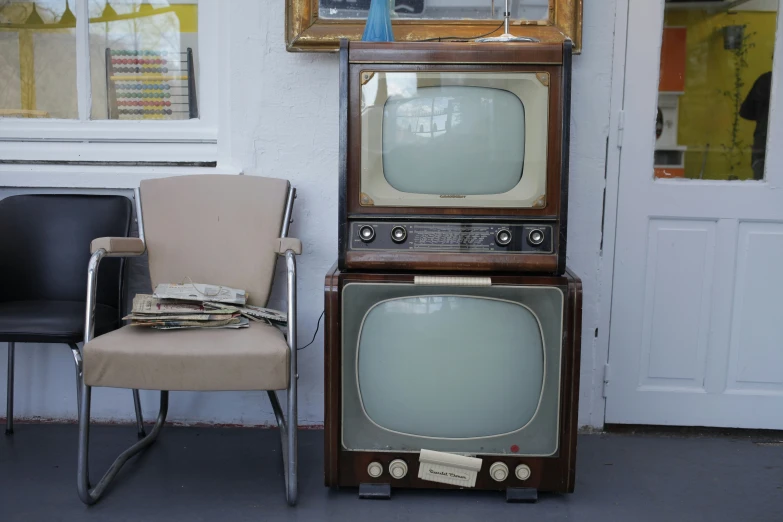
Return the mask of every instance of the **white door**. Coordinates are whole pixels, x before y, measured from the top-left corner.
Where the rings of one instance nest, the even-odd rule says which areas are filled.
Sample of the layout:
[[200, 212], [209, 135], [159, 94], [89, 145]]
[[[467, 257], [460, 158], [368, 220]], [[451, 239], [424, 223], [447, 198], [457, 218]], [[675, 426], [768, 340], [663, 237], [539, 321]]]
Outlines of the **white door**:
[[[779, 0], [754, 0], [752, 11], [671, 11], [663, 0], [630, 0], [629, 4], [621, 153], [607, 387], [606, 423], [617, 423], [783, 429], [783, 39], [775, 37]], [[754, 144], [755, 122], [734, 115], [752, 116], [762, 108], [772, 69], [771, 104], [766, 94], [770, 121], [764, 180], [754, 181], [752, 163], [762, 173], [765, 143]], [[677, 67], [683, 67], [684, 87], [661, 96], [664, 125], [656, 119], [660, 72], [678, 78]], [[663, 26], [685, 28], [684, 55], [677, 50], [683, 34], [664, 45], [664, 62], [661, 68]], [[726, 25], [746, 25], [740, 38], [723, 42]], [[682, 175], [686, 178], [654, 177], [653, 162], [664, 167], [659, 175]]]

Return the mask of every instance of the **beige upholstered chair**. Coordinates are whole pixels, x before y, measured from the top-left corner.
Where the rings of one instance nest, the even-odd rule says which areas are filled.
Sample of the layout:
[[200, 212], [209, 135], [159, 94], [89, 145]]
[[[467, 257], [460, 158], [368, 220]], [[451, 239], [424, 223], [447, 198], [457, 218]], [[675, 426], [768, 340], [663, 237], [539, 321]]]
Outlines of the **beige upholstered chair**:
[[[267, 390], [281, 431], [287, 500], [293, 506], [297, 497], [297, 403], [295, 254], [301, 254], [300, 240], [286, 238], [296, 192], [285, 180], [247, 176], [204, 175], [176, 177], [143, 181], [136, 196], [140, 238], [103, 238], [93, 241], [88, 276], [85, 341], [81, 356], [81, 406], [79, 423], [78, 470], [78, 494], [85, 504], [94, 504], [125, 462], [154, 442], [165, 421], [168, 403], [168, 392], [172, 390], [214, 391], [243, 390]], [[102, 257], [140, 256], [147, 251], [152, 285], [186, 280], [223, 285], [248, 290], [250, 304], [265, 306], [271, 290], [277, 256], [284, 256], [287, 268], [288, 314], [288, 335], [265, 323], [253, 321], [247, 329], [186, 330], [160, 331], [128, 326], [93, 339], [97, 269]], [[161, 390], [160, 411], [153, 430], [119, 456], [94, 489], [89, 486], [88, 459], [91, 391], [93, 387], [106, 387]], [[275, 390], [287, 390], [287, 417], [283, 413]]]

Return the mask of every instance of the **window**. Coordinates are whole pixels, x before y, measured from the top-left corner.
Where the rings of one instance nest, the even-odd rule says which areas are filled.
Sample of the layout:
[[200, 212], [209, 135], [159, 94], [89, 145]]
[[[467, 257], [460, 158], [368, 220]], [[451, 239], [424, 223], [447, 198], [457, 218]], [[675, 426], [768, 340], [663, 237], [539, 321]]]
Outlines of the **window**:
[[179, 163], [214, 166], [217, 157], [219, 64], [221, 20], [225, 18], [215, 0], [0, 0], [0, 157], [4, 161], [97, 162], [166, 164]]
[[666, 3], [661, 56], [657, 118], [655, 130], [654, 176], [660, 178], [735, 181], [764, 179], [772, 83], [773, 54], [776, 37], [778, 2], [774, 0], [755, 0], [709, 9], [697, 4]]
[[[505, 0], [388, 0], [393, 6], [395, 37], [398, 41], [414, 41], [446, 36], [470, 39], [486, 33], [501, 34], [500, 24], [505, 8]], [[287, 9], [286, 20], [286, 38], [288, 49], [294, 51], [313, 51], [336, 50], [340, 38], [360, 39], [371, 0], [285, 0]], [[509, 7], [512, 20], [510, 32], [517, 35], [534, 36], [545, 42], [561, 41], [567, 36], [574, 41], [576, 53], [581, 50], [581, 32], [582, 0], [512, 0]]]

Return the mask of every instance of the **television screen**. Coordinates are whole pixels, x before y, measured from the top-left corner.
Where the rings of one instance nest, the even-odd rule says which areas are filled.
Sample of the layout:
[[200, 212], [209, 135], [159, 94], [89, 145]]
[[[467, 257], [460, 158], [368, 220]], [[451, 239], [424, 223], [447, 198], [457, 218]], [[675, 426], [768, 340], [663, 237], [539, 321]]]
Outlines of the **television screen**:
[[463, 86], [419, 87], [415, 94], [390, 96], [384, 107], [382, 143], [384, 177], [393, 188], [405, 193], [467, 195], [501, 194], [510, 191], [518, 184], [523, 174], [525, 151], [525, 112], [523, 102], [510, 91], [496, 88]]
[[387, 300], [372, 308], [364, 320], [358, 347], [358, 381], [360, 397], [367, 415], [375, 424], [390, 431], [426, 437], [461, 438], [487, 437], [513, 432], [522, 428], [533, 418], [539, 403], [544, 377], [544, 358], [541, 329], [535, 316], [523, 305], [503, 300], [451, 295], [430, 295]]
[[559, 394], [564, 298], [561, 289], [554, 287], [502, 286], [468, 287], [394, 283], [349, 283], [343, 288], [342, 335], [342, 444], [347, 450], [410, 451], [430, 450], [492, 454], [552, 455], [558, 451]]
[[425, 71], [387, 72], [363, 70], [360, 74], [361, 98], [358, 114], [361, 145], [360, 168], [360, 205], [379, 206], [504, 208], [543, 208], [546, 204], [547, 151], [549, 135], [549, 74], [541, 72], [489, 72]]

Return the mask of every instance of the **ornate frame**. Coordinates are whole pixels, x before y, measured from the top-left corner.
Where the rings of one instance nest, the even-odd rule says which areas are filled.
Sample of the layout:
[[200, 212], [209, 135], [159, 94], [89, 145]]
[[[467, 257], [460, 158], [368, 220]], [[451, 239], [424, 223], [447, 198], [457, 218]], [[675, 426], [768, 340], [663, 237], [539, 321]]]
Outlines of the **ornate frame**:
[[[319, 0], [286, 0], [286, 23], [285, 34], [287, 51], [297, 52], [333, 52], [338, 50], [339, 40], [345, 38], [356, 40], [360, 39], [364, 26], [364, 20], [330, 20], [320, 19], [318, 15]], [[511, 21], [511, 34], [535, 37], [546, 43], [560, 42], [569, 37], [574, 43], [574, 54], [580, 53], [582, 42], [582, 0], [549, 0], [549, 19], [545, 21]], [[396, 41], [414, 41], [447, 36], [463, 37], [467, 39], [486, 33], [498, 24], [498, 20], [427, 20], [401, 19], [394, 22], [394, 30]]]

